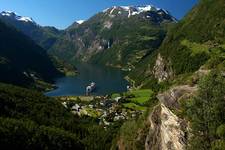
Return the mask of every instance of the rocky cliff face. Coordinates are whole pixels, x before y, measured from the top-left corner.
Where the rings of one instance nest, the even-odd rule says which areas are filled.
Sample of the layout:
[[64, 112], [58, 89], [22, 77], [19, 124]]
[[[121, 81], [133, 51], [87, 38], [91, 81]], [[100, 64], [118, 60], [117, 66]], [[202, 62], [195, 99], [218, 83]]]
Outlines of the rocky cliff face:
[[[180, 108], [179, 101], [187, 99], [191, 97], [195, 94], [197, 90], [197, 86], [183, 85], [179, 85], [181, 86], [176, 86], [164, 92], [157, 95], [158, 101], [159, 99], [159, 104], [155, 106], [149, 114], [147, 118], [143, 123], [145, 125], [141, 128], [136, 129], [138, 130], [131, 132], [136, 132], [134, 139], [130, 138], [128, 142], [127, 139], [120, 135], [117, 141], [117, 148], [120, 150], [130, 149], [137, 150], [135, 149], [156, 150], [185, 150], [189, 136], [189, 129], [187, 121], [179, 117], [176, 113]], [[140, 148], [140, 145], [136, 145], [140, 140], [143, 147]]]
[[156, 60], [155, 65], [153, 69], [153, 73], [155, 78], [158, 79], [158, 82], [162, 82], [172, 77], [172, 70], [169, 66], [169, 63], [166, 63], [166, 62], [162, 57], [160, 53], [159, 53]]
[[157, 97], [161, 103], [165, 105], [167, 107], [171, 109], [179, 109], [179, 100], [183, 99], [187, 99], [191, 97], [196, 90], [197, 92], [197, 88], [196, 86], [184, 85], [180, 85], [182, 86], [178, 86], [174, 87], [167, 91], [163, 93], [159, 94], [158, 95]]
[[149, 131], [149, 133], [146, 139], [145, 145], [145, 149], [148, 150], [153, 150], [157, 149], [164, 150], [181, 150], [185, 149], [186, 144], [187, 140], [187, 122], [184, 120], [178, 117], [172, 110], [180, 108], [179, 107], [179, 100], [183, 99], [187, 99], [189, 97], [197, 91], [197, 87], [195, 86], [192, 87], [188, 85], [182, 85], [184, 86], [179, 86], [172, 88], [164, 93], [158, 94], [158, 98], [160, 102], [160, 104], [154, 108], [154, 111], [149, 115], [148, 120], [150, 124]]
[[182, 122], [184, 122], [180, 119], [170, 110], [163, 104], [161, 104], [161, 115], [160, 113], [161, 119], [161, 128], [160, 126], [161, 134], [161, 143], [162, 149], [175, 149], [180, 150], [184, 149], [186, 140], [185, 138], [185, 134], [182, 128]]
[[151, 127], [149, 133], [149, 134], [146, 139], [145, 145], [145, 149], [148, 150], [160, 149], [165, 150], [182, 150], [185, 148], [186, 138], [185, 133], [183, 130], [184, 122], [180, 119], [170, 110], [163, 104], [160, 104], [154, 111], [149, 120], [151, 123]]

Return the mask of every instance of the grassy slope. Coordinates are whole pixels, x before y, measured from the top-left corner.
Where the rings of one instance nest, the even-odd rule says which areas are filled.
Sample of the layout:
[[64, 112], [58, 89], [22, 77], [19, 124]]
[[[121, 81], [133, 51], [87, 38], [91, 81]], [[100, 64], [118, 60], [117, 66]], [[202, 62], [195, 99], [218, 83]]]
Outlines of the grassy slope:
[[[147, 86], [150, 87], [155, 84], [155, 82], [151, 71], [155, 63], [157, 53], [160, 53], [167, 62], [167, 65], [171, 65], [175, 75], [193, 72], [197, 70], [201, 66], [205, 64], [209, 59], [213, 59], [215, 56], [215, 52], [219, 51], [216, 57], [222, 53], [224, 53], [223, 47], [225, 39], [225, 23], [224, 19], [225, 17], [225, 9], [224, 11], [225, 4], [223, 0], [214, 1], [212, 0], [201, 0], [199, 4], [192, 9], [189, 14], [182, 19], [179, 23], [170, 29], [165, 39], [160, 47], [158, 51], [146, 57], [138, 64], [136, 69], [129, 76], [136, 81], [137, 85], [143, 83]], [[221, 61], [216, 63], [221, 63], [223, 58], [219, 58]]]
[[146, 111], [149, 105], [150, 104], [155, 102], [154, 100], [155, 96], [153, 91], [149, 89], [142, 89], [140, 90], [132, 90], [122, 94], [123, 95], [118, 94], [114, 94], [113, 93], [112, 98], [120, 97], [124, 100], [122, 104], [125, 108], [133, 110]]

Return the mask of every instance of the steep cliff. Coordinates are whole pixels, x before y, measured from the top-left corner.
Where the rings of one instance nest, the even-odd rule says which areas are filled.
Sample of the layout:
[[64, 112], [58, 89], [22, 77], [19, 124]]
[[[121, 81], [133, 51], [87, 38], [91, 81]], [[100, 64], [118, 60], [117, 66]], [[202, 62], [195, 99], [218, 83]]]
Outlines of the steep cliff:
[[182, 85], [184, 86], [179, 86], [172, 88], [164, 93], [158, 94], [158, 98], [160, 102], [158, 106], [154, 108], [153, 112], [149, 115], [148, 120], [150, 124], [149, 131], [149, 133], [146, 139], [145, 145], [145, 149], [148, 150], [160, 149], [165, 150], [181, 150], [185, 149], [187, 141], [188, 135], [187, 136], [188, 125], [186, 121], [178, 117], [174, 112], [175, 109], [176, 111], [179, 107], [179, 100], [183, 100], [187, 99], [193, 95], [197, 90], [197, 87], [192, 87], [188, 85]]

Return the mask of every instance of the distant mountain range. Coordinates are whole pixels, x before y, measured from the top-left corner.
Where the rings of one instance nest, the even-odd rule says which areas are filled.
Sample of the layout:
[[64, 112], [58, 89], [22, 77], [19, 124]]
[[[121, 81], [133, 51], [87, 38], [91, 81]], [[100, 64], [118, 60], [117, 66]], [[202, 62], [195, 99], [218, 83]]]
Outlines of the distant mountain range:
[[163, 40], [166, 34], [168, 26], [177, 22], [177, 21], [168, 11], [149, 5], [143, 6], [115, 6], [107, 9], [97, 14], [85, 21], [77, 21], [63, 31], [57, 29], [53, 27], [43, 27], [34, 22], [31, 18], [24, 21], [17, 18], [28, 18], [26, 17], [22, 17], [13, 12], [7, 12], [5, 11], [0, 14], [0, 18], [6, 23], [15, 27], [33, 39], [39, 45], [48, 50], [49, 53], [69, 62], [79, 61], [109, 65], [110, 66], [119, 67], [127, 70], [135, 68], [135, 65], [144, 57], [148, 54], [157, 49]]
[[54, 27], [43, 27], [37, 24], [33, 19], [29, 17], [25, 17], [21, 16], [16, 13], [12, 11], [4, 11], [0, 13], [0, 19], [7, 24], [16, 28], [20, 31], [34, 40], [34, 41], [45, 49], [49, 49], [55, 42], [60, 36], [62, 33], [63, 32], [59, 30]]
[[35, 23], [32, 18], [28, 17], [20, 16], [14, 12], [10, 11], [3, 11], [2, 13], [1, 11], [1, 16], [4, 16], [13, 20], [16, 20], [21, 22], [30, 23]]
[[[159, 55], [164, 62], [164, 69], [165, 77], [160, 78], [168, 78], [180, 73], [189, 72], [196, 70], [208, 60], [209, 56], [204, 53], [199, 53], [195, 55], [187, 54], [191, 52], [186, 45], [191, 46], [194, 40], [197, 43], [202, 43], [201, 39], [207, 39], [214, 36], [214, 34], [220, 35], [211, 27], [216, 26], [221, 27], [223, 22], [219, 23], [218, 21], [211, 22], [204, 25], [205, 21], [198, 21], [197, 25], [193, 20], [201, 19], [203, 18], [197, 16], [193, 17], [193, 13], [185, 17], [185, 19], [178, 23], [176, 19], [166, 10], [149, 5], [145, 5], [143, 6], [115, 6], [106, 9], [87, 20], [76, 21], [65, 30], [59, 30], [53, 27], [43, 27], [37, 24], [32, 18], [20, 16], [13, 12], [3, 11], [0, 15], [0, 19], [9, 25], [13, 26], [27, 35], [32, 38], [35, 42], [48, 51], [48, 53], [57, 57], [67, 62], [72, 63], [79, 61], [106, 65], [120, 68], [126, 70], [131, 71], [129, 77], [135, 79], [137, 85], [149, 85], [150, 80], [155, 80], [154, 72], [152, 71], [155, 65], [155, 61]], [[140, 81], [139, 78], [140, 74], [145, 76]], [[184, 38], [187, 36], [192, 38]], [[220, 33], [223, 33], [222, 28]]]
[[[208, 18], [215, 21], [207, 23], [198, 15], [194, 15], [193, 11], [179, 22], [166, 10], [149, 5], [143, 6], [115, 6], [106, 9], [87, 20], [76, 21], [65, 30], [59, 30], [53, 27], [43, 27], [37, 24], [32, 18], [20, 16], [13, 12], [3, 11], [0, 15], [0, 19], [9, 25], [13, 26], [27, 35], [32, 38], [35, 42], [48, 51], [48, 53], [57, 57], [67, 62], [72, 63], [79, 61], [106, 65], [120, 68], [124, 70], [130, 71], [129, 77], [136, 81], [136, 85], [142, 85], [150, 86], [148, 82], [152, 80], [156, 80], [156, 72], [164, 73], [160, 80], [167, 79], [176, 75], [196, 70], [206, 62], [210, 56], [206, 53], [191, 54], [191, 48], [196, 45], [211, 48], [213, 44], [217, 43], [223, 36], [219, 33], [224, 33], [222, 26], [225, 23], [221, 22], [221, 16], [215, 17], [215, 19]], [[160, 70], [153, 72], [157, 58], [163, 61], [163, 65]], [[203, 42], [201, 39], [208, 39], [209, 44], [207, 40]], [[215, 37], [219, 37], [214, 40], [210, 40]], [[215, 31], [214, 27], [218, 28]], [[140, 75], [143, 78], [139, 79]]]
[[[109, 8], [85, 21], [75, 22], [65, 30], [61, 31], [51, 27], [42, 27], [28, 17], [23, 17], [11, 12], [2, 12], [0, 16], [0, 82], [25, 86], [31, 88], [35, 82], [49, 81], [60, 74], [48, 54], [52, 54], [68, 62], [82, 61], [112, 66], [127, 70], [127, 78], [132, 86], [131, 92], [101, 96], [91, 98], [87, 97], [62, 97], [52, 98], [45, 96], [38, 92], [0, 83], [0, 146], [12, 149], [90, 149], [98, 150], [113, 149], [140, 149], [153, 150], [169, 149], [180, 150], [191, 149], [196, 150], [205, 149], [225, 150], [225, 121], [224, 117], [225, 107], [224, 95], [225, 91], [225, 0], [200, 0], [198, 4], [179, 22], [165, 10], [151, 6], [122, 6]], [[132, 113], [130, 117], [127, 117], [128, 111]], [[79, 116], [82, 111], [84, 115]]]

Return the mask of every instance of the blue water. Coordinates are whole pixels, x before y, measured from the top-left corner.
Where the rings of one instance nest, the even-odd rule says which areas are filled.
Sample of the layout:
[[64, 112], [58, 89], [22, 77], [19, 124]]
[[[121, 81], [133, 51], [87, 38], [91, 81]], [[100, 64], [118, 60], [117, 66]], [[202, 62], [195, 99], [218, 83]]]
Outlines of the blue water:
[[58, 88], [52, 91], [45, 93], [45, 95], [50, 96], [72, 96], [85, 95], [85, 90], [87, 85], [88, 85], [92, 82], [96, 82], [96, 88], [91, 95], [104, 95], [113, 93], [118, 92], [123, 92], [127, 90], [127, 87], [128, 83], [124, 78], [124, 72], [114, 68], [96, 65], [86, 64], [80, 64], [76, 66], [78, 70], [79, 74], [77, 76], [73, 77], [65, 77], [59, 78], [55, 80], [55, 83]]

